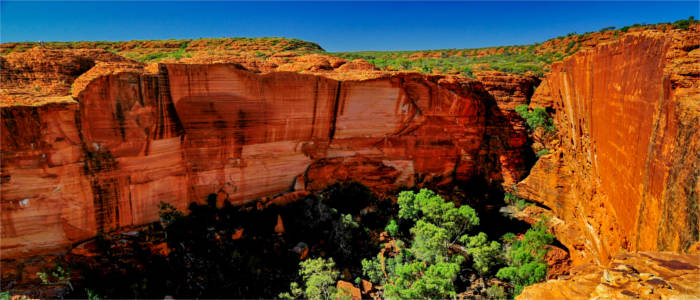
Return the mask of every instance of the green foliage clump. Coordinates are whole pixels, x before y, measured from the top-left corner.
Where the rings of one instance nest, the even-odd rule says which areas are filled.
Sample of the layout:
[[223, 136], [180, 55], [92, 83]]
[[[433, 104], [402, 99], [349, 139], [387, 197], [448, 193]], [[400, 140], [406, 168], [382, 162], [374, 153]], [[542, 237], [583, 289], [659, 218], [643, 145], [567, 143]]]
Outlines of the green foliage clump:
[[694, 24], [699, 22], [699, 21], [694, 19], [694, 16], [690, 16], [688, 19], [684, 20], [680, 20], [673, 23], [672, 24], [673, 28], [678, 29], [684, 30], [688, 30], [691, 24]]
[[545, 148], [546, 149], [542, 149], [538, 151], [537, 152], [536, 154], [538, 158], [539, 157], [546, 155], [550, 153], [550, 150]]
[[174, 206], [168, 203], [164, 202], [159, 202], [159, 216], [161, 221], [164, 225], [164, 227], [172, 223], [176, 220], [183, 217], [182, 212], [178, 211]]
[[339, 272], [335, 268], [335, 263], [332, 258], [329, 259], [319, 258], [301, 261], [299, 265], [299, 274], [304, 282], [303, 287], [294, 281], [290, 285], [290, 291], [279, 294], [279, 298], [288, 299], [300, 298], [317, 300], [324, 299], [337, 299], [339, 294], [335, 286], [339, 276]]
[[508, 295], [503, 287], [498, 285], [491, 285], [486, 289], [486, 293], [489, 299], [506, 299]]
[[372, 259], [364, 259], [361, 261], [363, 273], [364, 277], [365, 276], [372, 282], [376, 284], [383, 285], [385, 284], [385, 279], [382, 266], [378, 258], [374, 258]]
[[396, 221], [392, 219], [389, 222], [385, 228], [385, 231], [391, 236], [397, 236], [399, 231], [399, 229], [398, 225]]
[[85, 289], [85, 291], [87, 295], [87, 299], [92, 300], [100, 300], [101, 298], [96, 292], [90, 289]]
[[504, 201], [509, 205], [514, 205], [520, 211], [521, 211], [526, 208], [525, 207], [533, 205], [533, 204], [522, 198], [517, 196], [517, 195], [507, 192], [504, 196]]
[[475, 236], [463, 236], [460, 240], [466, 247], [466, 252], [471, 255], [473, 262], [473, 266], [476, 271], [483, 275], [487, 274], [497, 265], [498, 260], [494, 258], [498, 258], [501, 252], [501, 245], [496, 241], [488, 241], [486, 233], [481, 232]]
[[532, 111], [529, 110], [527, 104], [521, 104], [516, 107], [516, 111], [527, 123], [529, 127], [533, 130], [542, 127], [548, 132], [553, 132], [556, 130], [554, 126], [553, 120], [548, 114], [544, 108], [536, 108]]
[[[495, 241], [488, 242], [485, 232], [472, 236], [466, 234], [479, 225], [479, 219], [474, 209], [466, 205], [456, 206], [451, 202], [447, 202], [434, 192], [423, 188], [417, 193], [406, 191], [400, 193], [398, 199], [399, 208], [398, 217], [404, 221], [414, 223], [410, 230], [412, 238], [408, 247], [401, 239], [393, 242], [395, 253], [392, 257], [378, 256], [374, 259], [362, 261], [364, 275], [373, 282], [384, 286], [384, 298], [449, 298], [456, 296], [455, 280], [466, 260], [463, 255], [455, 254], [461, 252], [471, 256], [474, 269], [485, 274], [498, 262], [501, 245]], [[386, 228], [394, 236], [398, 235], [399, 227], [393, 219]]]
[[546, 279], [546, 274], [547, 266], [544, 260], [544, 257], [548, 249], [547, 245], [552, 243], [554, 236], [546, 232], [546, 227], [542, 219], [532, 228], [527, 231], [521, 240], [517, 240], [513, 234], [506, 234], [503, 238], [507, 248], [505, 256], [508, 266], [500, 269], [496, 275], [499, 279], [509, 280], [514, 287], [514, 295], [520, 294], [525, 286], [540, 282]]
[[429, 50], [420, 52], [427, 52], [432, 57], [413, 57], [418, 51], [373, 51], [328, 53], [348, 60], [363, 59], [373, 64], [379, 69], [399, 71], [413, 71], [428, 74], [438, 71], [444, 73], [460, 74], [464, 76], [474, 78], [473, 70], [496, 70], [508, 73], [522, 74], [528, 72], [532, 72], [538, 75], [544, 75], [544, 68], [553, 62], [560, 60], [564, 57], [563, 53], [537, 53], [535, 45], [519, 46], [504, 47], [502, 53], [495, 50], [493, 54], [482, 56], [469, 56], [464, 53], [475, 49], [463, 49], [461, 55], [457, 55], [457, 50]]

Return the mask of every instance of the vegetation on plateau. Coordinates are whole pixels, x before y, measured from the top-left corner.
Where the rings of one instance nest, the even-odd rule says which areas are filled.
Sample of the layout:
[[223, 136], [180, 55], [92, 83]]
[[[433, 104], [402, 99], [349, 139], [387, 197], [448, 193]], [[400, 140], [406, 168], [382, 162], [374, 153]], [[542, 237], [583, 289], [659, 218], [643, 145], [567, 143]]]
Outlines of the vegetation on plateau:
[[5, 43], [0, 45], [0, 51], [3, 55], [15, 52], [21, 52], [39, 46], [49, 49], [63, 50], [72, 49], [100, 49], [112, 52], [128, 58], [147, 63], [160, 61], [166, 59], [179, 60], [183, 58], [205, 55], [210, 56], [234, 56], [267, 57], [275, 53], [287, 51], [297, 54], [320, 53], [324, 51], [318, 44], [297, 39], [269, 37], [255, 38], [232, 37], [228, 38], [173, 39], [165, 40], [104, 41], [47, 42], [31, 42]]
[[[539, 75], [543, 75], [547, 66], [553, 62], [563, 59], [566, 55], [558, 52], [536, 53], [534, 44], [529, 46], [514, 46], [498, 48], [429, 50], [425, 51], [373, 51], [328, 53], [348, 60], [357, 59], [363, 59], [373, 64], [379, 69], [399, 71], [415, 71], [423, 73], [449, 73], [472, 77], [474, 71], [496, 70], [508, 73], [515, 73], [519, 74], [530, 72]], [[485, 51], [486, 55], [477, 55], [481, 50]]]
[[540, 76], [549, 71], [550, 64], [575, 53], [588, 41], [603, 37], [616, 39], [629, 31], [636, 28], [665, 30], [667, 28], [686, 30], [699, 21], [692, 17], [671, 23], [645, 24], [635, 24], [617, 29], [612, 26], [581, 34], [573, 33], [551, 39], [542, 43], [471, 49], [455, 49], [404, 51], [327, 52], [316, 43], [293, 39], [269, 37], [257, 38], [216, 38], [120, 41], [35, 42], [4, 43], [0, 45], [0, 54], [4, 55], [13, 52], [22, 52], [37, 46], [53, 49], [101, 49], [113, 52], [128, 58], [144, 62], [157, 62], [163, 60], [178, 60], [189, 57], [206, 56], [238, 56], [265, 60], [275, 53], [288, 52], [297, 55], [317, 53], [337, 56], [348, 60], [357, 59], [367, 60], [381, 70], [406, 71], [414, 71], [423, 73], [456, 74], [472, 77], [474, 72], [492, 70], [519, 74], [530, 72]]

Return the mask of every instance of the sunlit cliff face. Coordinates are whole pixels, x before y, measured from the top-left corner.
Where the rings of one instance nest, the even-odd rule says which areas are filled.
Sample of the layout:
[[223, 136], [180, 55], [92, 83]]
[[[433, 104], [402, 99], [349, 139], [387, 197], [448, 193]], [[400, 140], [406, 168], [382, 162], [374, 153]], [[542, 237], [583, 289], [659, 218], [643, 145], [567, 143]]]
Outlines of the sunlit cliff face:
[[[481, 83], [470, 79], [412, 74], [389, 75], [367, 80], [340, 81], [318, 76], [284, 72], [257, 74], [242, 69], [234, 64], [165, 64], [157, 67], [157, 72], [148, 73], [141, 66], [100, 64], [79, 77], [73, 85], [73, 95], [77, 101], [36, 106], [3, 107], [3, 238], [3, 259], [53, 251], [101, 233], [157, 221], [158, 202], [163, 201], [183, 210], [192, 202], [202, 202], [211, 194], [217, 194], [221, 201], [242, 203], [265, 197], [288, 193], [287, 198], [324, 188], [336, 182], [358, 181], [380, 194], [392, 194], [400, 188], [419, 186], [445, 187], [475, 179], [513, 184], [526, 173], [527, 148], [525, 128], [507, 108], [501, 109]], [[525, 103], [536, 81], [523, 76], [522, 82], [510, 83], [519, 94], [511, 102]], [[497, 89], [499, 84], [490, 84], [489, 89]]]
[[621, 249], [655, 251], [662, 250], [685, 251], [698, 241], [698, 194], [700, 186], [700, 122], [700, 83], [696, 75], [700, 54], [697, 29], [669, 34], [651, 31], [629, 34], [614, 42], [599, 45], [553, 65], [543, 84], [547, 89], [534, 95], [533, 104], [551, 101], [561, 142], [559, 149], [553, 154], [540, 159], [531, 171], [530, 176], [518, 185], [520, 196], [545, 204], [563, 221], [560, 238], [575, 254], [574, 259], [578, 264], [588, 260], [604, 264]]

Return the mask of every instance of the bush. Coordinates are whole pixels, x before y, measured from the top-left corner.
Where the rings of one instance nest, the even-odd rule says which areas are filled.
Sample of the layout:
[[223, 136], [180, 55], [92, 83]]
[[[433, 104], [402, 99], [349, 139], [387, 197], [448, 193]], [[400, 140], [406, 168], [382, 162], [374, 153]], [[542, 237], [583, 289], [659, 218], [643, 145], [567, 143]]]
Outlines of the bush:
[[527, 104], [521, 104], [516, 107], [516, 111], [527, 123], [529, 127], [533, 130], [542, 127], [549, 132], [553, 132], [556, 130], [553, 123], [553, 119], [547, 115], [548, 114], [544, 108], [536, 108], [532, 111], [529, 111]]
[[390, 236], [394, 236], [394, 237], [398, 235], [399, 229], [398, 225], [395, 220], [392, 219], [387, 225], [385, 229], [385, 230]]
[[575, 40], [571, 40], [567, 45], [567, 47], [565, 51], [567, 53], [569, 53], [574, 46], [576, 45], [576, 41]]
[[332, 258], [327, 260], [323, 258], [317, 258], [301, 261], [299, 265], [299, 274], [304, 282], [304, 289], [296, 282], [290, 283], [290, 291], [279, 295], [280, 298], [290, 299], [299, 298], [303, 295], [304, 299], [311, 299], [315, 300], [326, 299], [338, 299], [338, 292], [335, 286], [340, 273], [335, 268], [335, 263]]
[[174, 221], [183, 217], [183, 214], [170, 204], [162, 201], [159, 204], [159, 215], [161, 223], [163, 223], [165, 227], [170, 224], [174, 222]]
[[678, 29], [684, 30], [688, 30], [691, 24], [698, 23], [698, 20], [696, 20], [695, 21], [694, 16], [692, 16], [685, 20], [680, 20], [673, 23], [672, 24], [673, 28]]
[[504, 235], [503, 239], [507, 246], [506, 255], [507, 267], [502, 268], [497, 272], [496, 276], [503, 280], [509, 280], [514, 287], [514, 295], [520, 294], [525, 286], [546, 280], [547, 268], [544, 257], [548, 249], [547, 245], [552, 243], [554, 236], [546, 232], [546, 227], [543, 220], [540, 220], [535, 226], [527, 231], [522, 240], [518, 241], [512, 234]]
[[542, 149], [538, 151], [537, 152], [536, 154], [538, 158], [539, 157], [546, 155], [550, 153], [550, 150], [545, 148], [546, 149]]
[[505, 299], [507, 298], [507, 294], [505, 290], [502, 286], [496, 285], [490, 285], [486, 290], [487, 297], [490, 299]]

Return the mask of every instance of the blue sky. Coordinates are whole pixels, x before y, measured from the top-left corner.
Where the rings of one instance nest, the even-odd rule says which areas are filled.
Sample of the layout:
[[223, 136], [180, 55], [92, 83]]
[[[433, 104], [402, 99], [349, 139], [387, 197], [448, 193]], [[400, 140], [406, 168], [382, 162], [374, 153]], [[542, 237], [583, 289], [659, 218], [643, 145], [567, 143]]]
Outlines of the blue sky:
[[220, 2], [56, 2], [13, 2], [2, 0], [0, 4], [1, 18], [0, 42], [39, 41], [118, 40], [216, 37], [290, 37], [316, 42], [329, 51], [445, 49], [443, 48], [472, 48], [505, 45], [529, 44], [573, 32], [595, 31], [608, 26], [621, 26], [644, 22], [649, 23], [667, 22], [699, 15], [699, 1], [673, 2], [492, 2]]

